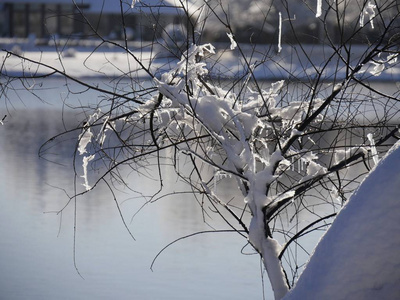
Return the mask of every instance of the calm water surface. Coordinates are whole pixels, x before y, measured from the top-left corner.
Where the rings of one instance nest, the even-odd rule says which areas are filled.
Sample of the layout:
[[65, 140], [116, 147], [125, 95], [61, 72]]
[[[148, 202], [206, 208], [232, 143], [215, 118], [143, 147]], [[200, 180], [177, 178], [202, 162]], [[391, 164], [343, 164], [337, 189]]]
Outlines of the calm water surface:
[[[60, 165], [38, 158], [39, 147], [49, 138], [63, 130], [63, 122], [60, 102], [65, 101], [69, 104], [96, 102], [98, 98], [96, 94], [81, 96], [78, 86], [73, 94], [49, 88], [41, 91], [41, 95], [51, 100], [45, 105], [27, 93], [9, 94], [9, 100], [1, 99], [0, 115], [8, 114], [5, 125], [0, 127], [0, 299], [223, 299], [261, 299], [263, 295], [260, 262], [258, 255], [242, 255], [241, 250], [247, 242], [237, 234], [221, 233], [198, 235], [175, 244], [162, 253], [151, 272], [150, 266], [157, 253], [170, 242], [182, 236], [211, 228], [203, 222], [200, 206], [190, 197], [177, 195], [147, 206], [130, 222], [131, 217], [145, 201], [128, 190], [121, 191], [118, 196], [122, 211], [136, 240], [132, 239], [123, 225], [111, 193], [102, 186], [77, 201], [75, 253], [77, 267], [82, 277], [78, 273], [74, 265], [74, 202], [67, 206], [60, 215], [55, 213], [66, 205], [68, 198], [66, 194], [73, 190], [74, 179], [71, 165], [75, 135], [72, 142], [50, 149], [48, 159], [64, 163]], [[131, 174], [128, 181], [151, 191], [155, 184]], [[221, 219], [214, 217], [211, 225], [219, 229], [227, 228]], [[80, 117], [73, 112], [64, 118], [75, 125]], [[63, 80], [50, 80], [50, 86], [61, 87]], [[268, 286], [265, 290], [266, 299], [272, 299]], [[317, 236], [311, 238], [311, 245], [317, 240]], [[253, 252], [247, 247], [244, 252]]]
[[[14, 97], [8, 104], [10, 111], [6, 112], [3, 101], [0, 114], [8, 114], [5, 125], [0, 127], [0, 299], [207, 299], [262, 299], [260, 260], [257, 255], [243, 255], [240, 250], [247, 242], [236, 234], [222, 233], [200, 235], [182, 241], [170, 247], [158, 258], [152, 272], [149, 267], [157, 253], [170, 242], [184, 235], [198, 231], [211, 229], [203, 222], [201, 211], [197, 203], [187, 196], [169, 198], [146, 207], [130, 223], [130, 218], [145, 201], [126, 191], [119, 194], [122, 209], [136, 241], [132, 240], [123, 225], [110, 192], [102, 186], [86, 197], [77, 199], [76, 263], [83, 280], [74, 268], [73, 249], [74, 205], [70, 205], [60, 214], [56, 214], [66, 203], [68, 199], [63, 189], [67, 192], [73, 189], [73, 173], [71, 167], [54, 164], [38, 157], [38, 149], [43, 142], [63, 129], [60, 106], [56, 104], [60, 96], [50, 90], [46, 92], [53, 96], [54, 102], [45, 105], [23, 94], [21, 100]], [[62, 146], [50, 150], [52, 160], [67, 162], [72, 160], [72, 149]], [[132, 175], [129, 180], [139, 185], [149, 184]], [[215, 218], [213, 225], [219, 228], [226, 228], [221, 220]]]

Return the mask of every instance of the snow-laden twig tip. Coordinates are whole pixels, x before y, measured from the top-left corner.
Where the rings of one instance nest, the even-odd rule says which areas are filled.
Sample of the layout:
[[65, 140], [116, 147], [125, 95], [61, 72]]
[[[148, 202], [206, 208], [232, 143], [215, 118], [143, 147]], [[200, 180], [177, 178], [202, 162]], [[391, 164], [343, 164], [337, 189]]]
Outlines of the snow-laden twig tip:
[[320, 17], [322, 14], [322, 0], [317, 0], [317, 7], [316, 14], [316, 18]]
[[379, 160], [378, 153], [375, 144], [374, 138], [372, 133], [368, 133], [367, 136], [368, 139], [370, 143], [370, 147], [373, 160], [375, 165], [378, 164]]
[[84, 156], [83, 159], [82, 168], [83, 166], [83, 175], [80, 177], [84, 178], [84, 182], [83, 185], [86, 189], [87, 191], [91, 189], [91, 188], [88, 182], [88, 178], [87, 175], [88, 175], [87, 171], [87, 167], [89, 162], [94, 159], [95, 155], [91, 155], [89, 156]]
[[234, 39], [233, 34], [229, 33], [227, 33], [227, 35], [229, 38], [231, 43], [230, 46], [230, 50], [234, 50], [237, 46], [237, 44], [235, 40]]
[[279, 13], [279, 26], [278, 43], [278, 53], [281, 52], [282, 48], [281, 44], [282, 30], [282, 15], [280, 11]]
[[80, 135], [79, 137], [79, 141], [78, 150], [80, 155], [81, 155], [87, 152], [86, 148], [89, 143], [90, 143], [93, 136], [93, 134], [90, 129], [90, 127], [88, 128], [83, 129], [83, 131]]
[[376, 5], [372, 3], [371, 2], [370, 0], [366, 6], [365, 6], [360, 15], [360, 19], [359, 21], [360, 27], [363, 27], [364, 25], [364, 21], [365, 15], [368, 15], [370, 20], [371, 28], [374, 29], [374, 19], [376, 16], [376, 11], [375, 13]]

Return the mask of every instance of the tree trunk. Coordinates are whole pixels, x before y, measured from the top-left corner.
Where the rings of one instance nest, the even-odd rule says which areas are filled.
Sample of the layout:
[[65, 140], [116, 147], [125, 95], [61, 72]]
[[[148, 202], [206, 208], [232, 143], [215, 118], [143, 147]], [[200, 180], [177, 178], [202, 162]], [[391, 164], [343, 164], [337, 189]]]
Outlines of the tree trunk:
[[281, 265], [280, 259], [278, 257], [281, 246], [276, 240], [268, 236], [267, 229], [264, 219], [263, 211], [259, 210], [257, 214], [253, 214], [249, 230], [249, 240], [253, 246], [262, 256], [263, 262], [267, 272], [274, 294], [275, 300], [278, 300], [283, 298], [289, 290], [284, 271]]

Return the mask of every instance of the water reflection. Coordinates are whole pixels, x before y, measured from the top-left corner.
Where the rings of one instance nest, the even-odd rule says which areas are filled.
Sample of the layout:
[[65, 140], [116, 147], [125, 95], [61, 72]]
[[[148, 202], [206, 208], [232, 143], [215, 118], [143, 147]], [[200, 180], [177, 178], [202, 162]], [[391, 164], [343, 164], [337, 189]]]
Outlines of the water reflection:
[[[235, 234], [209, 234], [197, 236], [183, 241], [166, 250], [156, 262], [154, 273], [148, 269], [157, 252], [174, 239], [193, 232], [211, 229], [204, 223], [200, 207], [188, 194], [160, 199], [156, 204], [147, 206], [130, 222], [130, 218], [145, 201], [125, 189], [118, 194], [123, 213], [137, 241], [132, 240], [124, 227], [112, 196], [105, 185], [101, 185], [92, 193], [77, 199], [77, 216], [76, 255], [77, 265], [85, 281], [78, 276], [73, 264], [73, 252], [74, 202], [66, 208], [62, 214], [42, 213], [60, 210], [68, 200], [63, 189], [70, 194], [74, 187], [73, 171], [71, 163], [74, 139], [54, 146], [46, 158], [57, 164], [39, 158], [37, 152], [40, 145], [50, 137], [63, 130], [65, 121], [69, 127], [80, 121], [73, 114], [61, 119], [61, 110], [23, 110], [19, 109], [8, 118], [6, 125], [0, 127], [0, 189], [1, 193], [0, 206], [0, 270], [0, 287], [2, 297], [9, 299], [205, 299], [262, 298], [259, 260], [257, 256], [247, 256], [240, 254], [240, 250], [246, 242]], [[154, 182], [131, 174], [128, 180], [146, 188], [154, 188]], [[216, 217], [213, 224], [222, 228], [223, 224]]]
[[[154, 274], [148, 270], [157, 252], [170, 242], [186, 234], [211, 229], [204, 223], [201, 208], [188, 193], [160, 199], [156, 204], [147, 206], [130, 222], [131, 217], [144, 204], [145, 200], [127, 189], [122, 189], [118, 195], [123, 214], [136, 240], [132, 241], [122, 222], [114, 200], [106, 185], [100, 184], [95, 191], [77, 199], [76, 206], [76, 251], [77, 265], [85, 280], [78, 276], [73, 264], [74, 201], [60, 214], [42, 212], [60, 211], [68, 201], [65, 191], [71, 196], [74, 191], [74, 180], [72, 163], [74, 147], [79, 131], [64, 137], [64, 143], [53, 142], [45, 157], [55, 164], [39, 158], [37, 151], [46, 140], [68, 127], [76, 126], [83, 115], [75, 111], [64, 113], [64, 120], [60, 109], [38, 110], [28, 92], [23, 98], [29, 109], [18, 108], [0, 129], [0, 193], [0, 256], [0, 289], [4, 297], [8, 299], [127, 299], [211, 299], [262, 298], [259, 260], [257, 256], [244, 256], [239, 253], [246, 242], [236, 234], [208, 234], [194, 237], [183, 241], [164, 252], [156, 264]], [[133, 174], [126, 174], [126, 180], [150, 194], [159, 183]], [[213, 225], [219, 229], [226, 226], [220, 218], [213, 216]], [[218, 186], [220, 194], [236, 190], [227, 183], [226, 187]], [[172, 176], [167, 176], [171, 191], [178, 187]], [[49, 98], [57, 96], [58, 90], [47, 90]], [[310, 235], [310, 246], [319, 238]], [[75, 99], [68, 99], [71, 103], [80, 101], [78, 92]], [[81, 188], [82, 179], [77, 176], [77, 187]], [[54, 80], [49, 83], [56, 86], [61, 82]], [[96, 101], [97, 94], [91, 100]]]

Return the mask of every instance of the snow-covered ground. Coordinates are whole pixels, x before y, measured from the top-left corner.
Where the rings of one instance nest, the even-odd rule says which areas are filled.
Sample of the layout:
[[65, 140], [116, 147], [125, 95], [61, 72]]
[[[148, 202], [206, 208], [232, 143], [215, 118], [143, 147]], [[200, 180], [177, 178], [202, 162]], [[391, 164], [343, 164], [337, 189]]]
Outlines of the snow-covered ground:
[[311, 300], [350, 299], [355, 300], [396, 299], [400, 299], [400, 218], [400, 142], [397, 142], [385, 159], [381, 160], [375, 168], [363, 182], [358, 190], [341, 211], [330, 228], [321, 240], [294, 289], [284, 298], [285, 300], [304, 299]]

